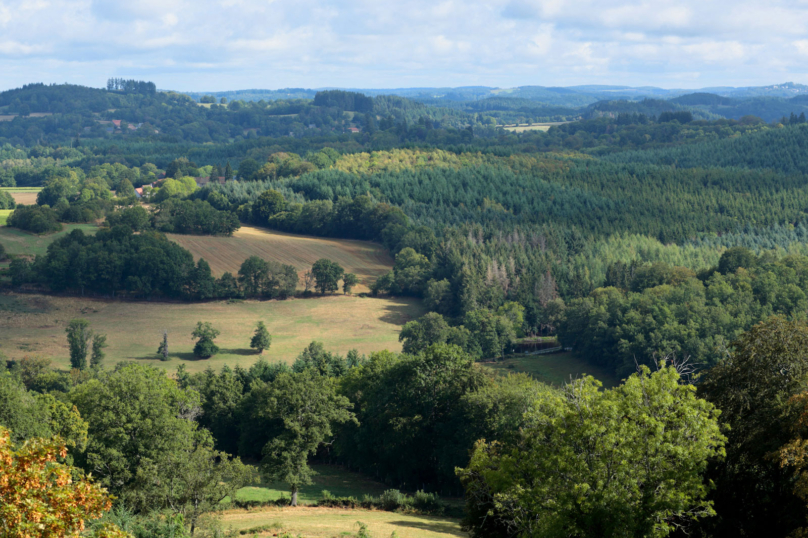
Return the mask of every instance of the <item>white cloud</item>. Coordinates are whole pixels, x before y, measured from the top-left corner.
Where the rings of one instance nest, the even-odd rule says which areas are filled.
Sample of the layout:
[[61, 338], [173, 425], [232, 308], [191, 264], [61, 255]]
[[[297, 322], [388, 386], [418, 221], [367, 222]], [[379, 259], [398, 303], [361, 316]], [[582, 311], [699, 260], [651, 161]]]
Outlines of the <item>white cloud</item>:
[[[774, 83], [789, 80], [808, 83], [803, 65], [808, 52], [808, 2], [743, 0], [495, 0], [400, 0], [392, 3], [375, 0], [69, 0], [0, 0], [0, 65], [7, 86], [42, 80], [46, 82], [78, 81], [99, 86], [109, 76], [134, 76], [153, 79], [162, 88], [217, 90], [250, 87], [325, 86], [366, 87], [437, 86], [481, 84], [504, 87], [527, 84], [564, 85], [591, 83], [700, 86]], [[228, 76], [211, 78], [217, 72]]]

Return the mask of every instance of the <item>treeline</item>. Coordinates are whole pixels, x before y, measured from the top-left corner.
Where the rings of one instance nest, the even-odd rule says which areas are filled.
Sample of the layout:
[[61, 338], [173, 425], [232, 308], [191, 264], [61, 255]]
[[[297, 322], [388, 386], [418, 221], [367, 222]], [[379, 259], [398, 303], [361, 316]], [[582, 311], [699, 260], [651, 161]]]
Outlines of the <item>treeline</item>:
[[109, 78], [106, 87], [108, 91], [120, 91], [126, 93], [156, 94], [156, 85], [152, 82], [133, 80], [135, 79]]
[[[727, 344], [725, 358], [694, 387], [686, 361], [662, 359], [653, 368], [639, 367], [618, 387], [604, 391], [592, 377], [576, 380], [559, 389], [540, 384], [526, 375], [491, 376], [457, 345], [436, 344], [416, 352], [336, 355], [313, 341], [290, 366], [260, 360], [247, 369], [240, 367], [190, 374], [181, 366], [172, 379], [164, 370], [138, 364], [118, 365], [111, 372], [94, 367], [68, 372], [53, 371], [47, 358], [25, 357], [0, 374], [0, 426], [10, 429], [13, 443], [59, 434], [69, 450], [69, 460], [116, 496], [116, 511], [128, 510], [140, 524], [151, 521], [173, 524], [175, 537], [194, 531], [225, 497], [258, 479], [285, 482], [295, 505], [300, 487], [311, 483], [311, 462], [341, 463], [395, 487], [448, 494], [465, 492], [466, 512], [464, 527], [472, 536], [505, 537], [560, 525], [582, 538], [623, 537], [627, 529], [641, 536], [651, 527], [659, 537], [682, 532], [719, 538], [742, 535], [784, 537], [805, 526], [808, 511], [802, 490], [792, 486], [804, 479], [803, 442], [808, 333], [805, 323], [776, 317], [756, 325]], [[580, 498], [580, 483], [589, 484], [590, 495]], [[256, 467], [241, 464], [242, 457], [259, 461]], [[343, 502], [326, 496], [325, 505]]]

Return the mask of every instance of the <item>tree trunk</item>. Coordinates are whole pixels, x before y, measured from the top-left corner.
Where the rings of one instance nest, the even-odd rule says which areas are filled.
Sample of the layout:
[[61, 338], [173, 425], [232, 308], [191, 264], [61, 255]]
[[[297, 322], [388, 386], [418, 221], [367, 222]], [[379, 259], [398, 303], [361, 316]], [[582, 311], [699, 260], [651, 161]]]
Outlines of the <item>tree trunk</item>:
[[293, 488], [291, 494], [291, 506], [296, 507], [298, 504], [298, 492], [297, 488]]

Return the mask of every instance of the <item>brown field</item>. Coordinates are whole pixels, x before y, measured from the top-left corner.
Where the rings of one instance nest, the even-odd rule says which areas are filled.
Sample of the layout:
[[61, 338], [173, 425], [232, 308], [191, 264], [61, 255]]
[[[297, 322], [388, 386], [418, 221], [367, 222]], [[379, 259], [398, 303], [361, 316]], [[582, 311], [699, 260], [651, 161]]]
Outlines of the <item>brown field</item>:
[[535, 123], [531, 125], [528, 124], [508, 125], [503, 126], [504, 129], [514, 132], [522, 132], [526, 131], [535, 130], [548, 131], [552, 126], [561, 125], [568, 122], [551, 122], [549, 123]]
[[17, 204], [32, 205], [36, 203], [38, 192], [34, 191], [13, 191], [13, 189], [10, 193], [14, 199]]
[[331, 239], [282, 233], [248, 226], [244, 226], [230, 237], [199, 236], [168, 234], [169, 238], [190, 251], [196, 260], [203, 257], [210, 265], [214, 275], [219, 276], [227, 271], [235, 275], [243, 261], [254, 255], [266, 259], [294, 266], [302, 276], [318, 258], [328, 258], [338, 263], [348, 272], [356, 273], [361, 283], [355, 288], [356, 292], [367, 291], [370, 284], [379, 276], [390, 270], [394, 261], [381, 245], [365, 241]]
[[[140, 361], [174, 371], [182, 363], [191, 371], [203, 370], [209, 366], [219, 370], [224, 364], [249, 366], [259, 358], [248, 346], [257, 321], [264, 321], [272, 337], [272, 346], [263, 356], [270, 362], [290, 362], [313, 340], [322, 341], [327, 349], [344, 355], [351, 348], [364, 354], [385, 349], [401, 351], [398, 335], [403, 324], [425, 313], [418, 300], [398, 298], [366, 298], [338, 295], [306, 299], [291, 299], [283, 301], [217, 301], [205, 303], [174, 303], [119, 301], [26, 294], [1, 294], [0, 299], [0, 354], [12, 359], [34, 354], [44, 355], [53, 359], [55, 367], [67, 368], [69, 353], [64, 330], [70, 319], [86, 318], [95, 331], [106, 334], [108, 343], [106, 365], [113, 365], [120, 361]], [[206, 361], [193, 358], [191, 332], [198, 321], [209, 321], [222, 332], [216, 341], [221, 353]], [[156, 359], [156, 351], [164, 330], [168, 331], [170, 360], [165, 362]]]
[[232, 528], [238, 532], [270, 524], [274, 529], [255, 534], [262, 536], [278, 535], [279, 531], [309, 538], [327, 538], [352, 535], [358, 531], [358, 522], [366, 523], [370, 535], [374, 537], [385, 538], [394, 534], [400, 538], [435, 538], [468, 537], [461, 529], [458, 520], [443, 517], [419, 516], [382, 511], [338, 509], [315, 507], [269, 508], [259, 510], [229, 510], [222, 513], [221, 522], [225, 528]]

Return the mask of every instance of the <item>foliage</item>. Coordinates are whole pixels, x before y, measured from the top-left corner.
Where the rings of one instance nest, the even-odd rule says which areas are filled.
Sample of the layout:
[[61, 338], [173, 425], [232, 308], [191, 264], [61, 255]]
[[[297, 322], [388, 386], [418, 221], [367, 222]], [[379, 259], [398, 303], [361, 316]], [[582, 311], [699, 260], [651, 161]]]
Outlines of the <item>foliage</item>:
[[[19, 537], [36, 536], [45, 538], [71, 536], [84, 530], [86, 521], [98, 518], [111, 507], [111, 501], [106, 491], [83, 476], [77, 478], [72, 468], [58, 460], [67, 456], [66, 446], [58, 439], [32, 439], [17, 449], [10, 443], [10, 433], [7, 429], [0, 427], [0, 494], [0, 537]], [[126, 538], [127, 534], [110, 525], [96, 536], [110, 538]]]
[[[599, 384], [590, 377], [575, 381], [559, 394], [548, 394], [536, 402], [515, 444], [478, 442], [468, 468], [458, 471], [466, 487], [470, 516], [466, 523], [475, 536], [502, 535], [502, 528], [526, 536], [665, 536], [694, 520], [714, 514], [711, 503], [705, 499], [709, 489], [703, 477], [709, 459], [722, 456], [724, 440], [718, 422], [718, 413], [712, 405], [695, 397], [695, 387], [680, 384], [677, 372], [669, 367], [653, 373], [644, 367], [619, 388], [599, 392]], [[488, 521], [487, 510], [500, 522]]]
[[193, 351], [194, 355], [201, 358], [209, 358], [218, 353], [219, 349], [214, 343], [215, 338], [219, 336], [220, 332], [212, 326], [211, 322], [205, 322], [199, 321], [192, 333], [192, 338], [198, 338]]
[[14, 211], [8, 216], [7, 225], [38, 234], [61, 231], [62, 226], [58, 221], [57, 212], [50, 208], [35, 205], [29, 206], [19, 204]]
[[153, 217], [154, 227], [162, 232], [202, 235], [215, 235], [232, 236], [233, 232], [239, 229], [240, 225], [235, 214], [231, 212], [217, 210], [206, 201], [199, 200], [189, 201], [170, 198], [160, 204]]
[[280, 374], [273, 383], [254, 386], [252, 391], [257, 402], [254, 411], [257, 417], [271, 421], [275, 434], [264, 447], [261, 471], [268, 480], [281, 480], [290, 486], [293, 507], [297, 504], [297, 493], [301, 485], [310, 484], [313, 473], [307, 462], [309, 456], [315, 453], [318, 447], [332, 437], [333, 425], [357, 421], [349, 410], [350, 402], [343, 396], [337, 395], [333, 381], [308, 370], [300, 373]]
[[89, 351], [89, 343], [93, 341], [93, 357], [95, 357], [95, 348], [94, 333], [89, 327], [89, 322], [84, 319], [75, 319], [70, 321], [66, 329], [67, 337], [70, 350], [70, 361], [72, 367], [81, 370], [87, 368], [87, 355]]
[[338, 283], [344, 274], [344, 269], [337, 263], [324, 258], [316, 261], [311, 268], [311, 272], [315, 279], [315, 288], [322, 294], [329, 292], [333, 292], [338, 290]]
[[269, 349], [272, 339], [263, 321], [259, 321], [254, 334], [250, 342], [250, 347], [257, 350], [259, 354], [262, 354], [264, 350]]

